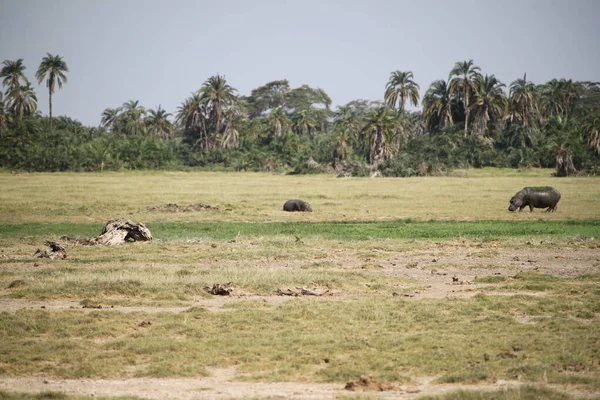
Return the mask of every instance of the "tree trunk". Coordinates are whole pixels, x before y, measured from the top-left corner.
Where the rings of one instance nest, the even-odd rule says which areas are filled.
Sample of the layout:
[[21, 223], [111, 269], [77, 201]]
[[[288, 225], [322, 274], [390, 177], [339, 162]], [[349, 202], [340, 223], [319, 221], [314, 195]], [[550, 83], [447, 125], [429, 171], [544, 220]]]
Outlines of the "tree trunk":
[[375, 170], [377, 169], [381, 160], [382, 156], [383, 140], [383, 133], [381, 128], [377, 128], [374, 132], [374, 136], [373, 136], [371, 145], [370, 158], [371, 164]]
[[50, 127], [52, 127], [52, 93], [50, 88], [49, 90], [49, 113]]
[[465, 84], [465, 89], [464, 93], [463, 102], [465, 114], [465, 127], [464, 132], [465, 136], [467, 135], [468, 131], [468, 124], [470, 113], [468, 98], [468, 91]]

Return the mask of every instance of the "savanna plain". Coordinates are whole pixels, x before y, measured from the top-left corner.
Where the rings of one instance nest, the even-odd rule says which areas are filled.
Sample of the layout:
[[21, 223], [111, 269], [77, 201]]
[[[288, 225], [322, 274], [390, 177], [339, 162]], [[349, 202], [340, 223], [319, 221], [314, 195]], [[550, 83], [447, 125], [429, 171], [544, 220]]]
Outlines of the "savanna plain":
[[[511, 170], [486, 169], [457, 171], [452, 176], [412, 178], [336, 178], [331, 175], [286, 175], [262, 173], [188, 172], [22, 173], [0, 172], [0, 399], [392, 399], [600, 399], [600, 177], [553, 178], [549, 169]], [[85, 246], [74, 240], [98, 236], [106, 222], [119, 217], [146, 224], [154, 240], [111, 246]], [[556, 213], [507, 211], [510, 197], [525, 186], [553, 186], [563, 194]], [[36, 258], [36, 249], [44, 249], [48, 240], [65, 245], [67, 259]], [[311, 203], [313, 213], [283, 213], [283, 202], [297, 198]], [[213, 295], [207, 289], [229, 283], [230, 295]], [[200, 204], [211, 206], [188, 211], [165, 206]]]

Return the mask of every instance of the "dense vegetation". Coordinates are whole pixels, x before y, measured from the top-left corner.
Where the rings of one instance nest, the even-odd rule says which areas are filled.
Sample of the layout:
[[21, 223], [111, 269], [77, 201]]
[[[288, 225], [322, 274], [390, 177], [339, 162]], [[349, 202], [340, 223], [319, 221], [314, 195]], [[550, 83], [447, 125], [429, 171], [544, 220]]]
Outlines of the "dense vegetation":
[[[304, 85], [293, 89], [287, 80], [273, 81], [255, 89], [247, 96], [241, 95], [219, 75], [211, 77], [172, 114], [160, 107], [154, 110], [145, 108], [133, 100], [103, 111], [100, 127], [88, 127], [66, 116], [52, 117], [52, 96], [67, 80], [68, 67], [61, 57], [48, 54], [42, 61], [35, 75], [39, 83], [46, 82], [49, 95], [49, 117], [42, 117], [37, 108], [37, 97], [26, 75], [23, 60], [5, 61], [0, 72], [4, 93], [0, 93], [0, 167], [36, 171], [80, 171], [198, 167], [256, 171], [286, 170], [301, 173], [330, 171], [361, 176], [378, 172], [386, 176], [437, 175], [456, 167], [556, 167], [556, 176], [569, 176], [579, 171], [596, 174], [600, 169], [600, 83], [555, 79], [537, 86], [524, 77], [512, 81], [508, 87], [493, 75], [483, 74], [473, 61], [457, 62], [450, 71], [448, 78], [432, 82], [421, 100], [412, 72], [392, 71], [381, 101], [355, 100], [331, 110], [332, 101], [324, 90]], [[423, 106], [420, 111], [407, 111], [408, 104]]]

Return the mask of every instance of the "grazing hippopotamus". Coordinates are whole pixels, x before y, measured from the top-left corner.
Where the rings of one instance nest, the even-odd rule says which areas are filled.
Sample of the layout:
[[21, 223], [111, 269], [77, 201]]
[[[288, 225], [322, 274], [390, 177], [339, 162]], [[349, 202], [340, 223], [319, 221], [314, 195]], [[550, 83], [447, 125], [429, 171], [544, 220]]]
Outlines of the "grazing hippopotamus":
[[546, 212], [552, 212], [556, 211], [557, 205], [561, 197], [561, 195], [558, 191], [551, 187], [525, 187], [511, 198], [508, 210], [511, 211], [515, 211], [518, 207], [521, 212], [525, 206], [529, 206], [530, 212], [534, 212], [534, 208], [547, 208]]
[[305, 212], [303, 211], [312, 212], [311, 206], [307, 202], [300, 200], [289, 200], [287, 201], [286, 201], [283, 207], [283, 211], [294, 212], [294, 211], [298, 211]]

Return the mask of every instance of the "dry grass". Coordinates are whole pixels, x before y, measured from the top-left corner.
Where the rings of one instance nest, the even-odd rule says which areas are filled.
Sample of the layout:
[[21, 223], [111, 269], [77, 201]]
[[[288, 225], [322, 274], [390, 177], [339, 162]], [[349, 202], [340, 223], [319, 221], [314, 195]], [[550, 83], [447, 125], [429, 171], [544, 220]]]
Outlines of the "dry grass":
[[[105, 222], [108, 218], [120, 216], [148, 222], [159, 221], [304, 221], [373, 220], [408, 218], [427, 220], [457, 220], [586, 219], [600, 217], [600, 177], [551, 178], [551, 170], [529, 170], [511, 173], [508, 177], [495, 170], [469, 170], [458, 173], [459, 177], [396, 178], [336, 178], [330, 175], [292, 176], [258, 173], [136, 172], [80, 173], [38, 173], [13, 176], [9, 173], [0, 173], [0, 223], [45, 222]], [[533, 214], [508, 212], [508, 199], [524, 186], [554, 185], [563, 195], [556, 214], [542, 214], [539, 209]], [[185, 205], [195, 204], [199, 202], [220, 207], [219, 211], [208, 210], [195, 213], [149, 213], [146, 207], [170, 203]], [[281, 211], [283, 203], [290, 198], [302, 198], [312, 205], [314, 213], [285, 213]]]
[[[416, 377], [433, 376], [437, 383], [492, 383], [500, 379], [557, 384], [593, 392], [600, 391], [599, 355], [600, 297], [596, 238], [555, 235], [549, 240], [510, 236], [480, 239], [426, 240], [386, 235], [362, 240], [313, 234], [297, 237], [294, 230], [264, 234], [257, 222], [367, 220], [404, 218], [468, 220], [487, 219], [504, 228], [516, 220], [596, 220], [600, 215], [600, 178], [551, 179], [549, 171], [485, 171], [466, 171], [467, 177], [392, 179], [339, 179], [329, 176], [286, 176], [266, 174], [151, 172], [88, 174], [0, 174], [0, 223], [99, 223], [118, 215], [149, 223], [172, 222], [191, 221], [255, 222], [245, 235], [213, 239], [188, 231], [144, 244], [138, 243], [115, 247], [68, 247], [68, 260], [34, 260], [34, 249], [44, 246], [41, 237], [6, 228], [0, 255], [0, 311], [3, 302], [35, 302], [37, 308], [0, 313], [0, 375], [66, 378], [99, 377], [199, 377], [209, 374], [209, 367], [237, 367], [237, 380], [345, 383], [365, 375], [401, 384], [414, 382]], [[508, 198], [527, 185], [552, 185], [564, 193], [557, 214], [508, 213]], [[146, 206], [170, 203], [191, 204], [200, 202], [220, 206], [220, 210], [173, 214], [146, 212]], [[332, 297], [276, 297], [277, 288], [302, 287], [330, 289]], [[241, 296], [215, 299], [203, 287], [233, 281]], [[312, 204], [314, 213], [285, 213], [279, 210], [288, 198], [303, 198]], [[460, 296], [415, 296], [437, 285], [446, 293], [461, 292]], [[52, 301], [76, 304], [73, 309], [51, 308]], [[429, 229], [442, 231], [450, 224], [432, 223]], [[505, 398], [522, 398], [519, 391]], [[391, 228], [384, 223], [373, 232]]]

